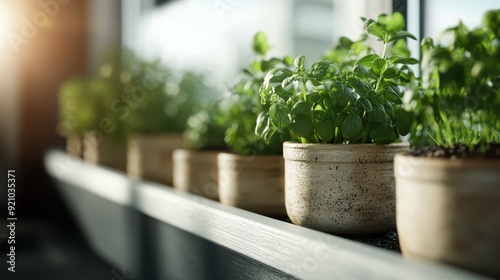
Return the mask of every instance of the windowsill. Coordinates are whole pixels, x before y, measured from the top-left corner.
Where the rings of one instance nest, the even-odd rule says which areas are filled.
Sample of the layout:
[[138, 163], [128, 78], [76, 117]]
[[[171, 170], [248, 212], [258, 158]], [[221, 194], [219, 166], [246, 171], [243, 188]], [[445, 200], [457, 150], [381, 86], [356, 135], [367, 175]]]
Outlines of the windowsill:
[[436, 263], [404, 259], [399, 253], [313, 230], [239, 209], [155, 183], [130, 179], [125, 173], [99, 166], [92, 165], [70, 157], [62, 151], [52, 150], [45, 155], [45, 164], [48, 172], [63, 188], [77, 188], [113, 203], [136, 210], [145, 215], [195, 235], [248, 257], [275, 269], [299, 278], [328, 279], [458, 279], [482, 279], [478, 275]]

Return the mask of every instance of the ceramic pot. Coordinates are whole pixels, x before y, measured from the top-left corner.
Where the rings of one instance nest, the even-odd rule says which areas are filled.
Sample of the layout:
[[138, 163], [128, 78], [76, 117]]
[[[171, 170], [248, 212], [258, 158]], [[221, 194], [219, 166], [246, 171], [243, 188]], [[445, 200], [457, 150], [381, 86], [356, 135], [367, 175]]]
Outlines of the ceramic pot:
[[304, 144], [292, 142], [284, 142], [285, 171], [285, 197], [287, 213], [293, 223], [322, 231], [338, 234], [367, 234], [385, 232], [395, 228], [395, 187], [393, 165], [393, 158], [395, 154], [409, 150], [409, 143], [398, 143], [385, 145], [371, 144]]
[[441, 262], [466, 268], [500, 278], [500, 160], [468, 159], [451, 159], [416, 157], [405, 155], [396, 155], [395, 160], [396, 192], [397, 204], [397, 226], [402, 253], [405, 257], [424, 259]]
[[68, 154], [74, 156], [78, 158], [83, 158], [83, 142], [81, 137], [76, 135], [70, 135], [66, 137], [66, 150]]
[[127, 172], [131, 177], [153, 181], [172, 186], [173, 182], [173, 162], [172, 155], [174, 150], [182, 148], [183, 144], [183, 139], [181, 134], [134, 134], [129, 137], [127, 152], [128, 163], [127, 168]]
[[83, 159], [88, 162], [95, 164], [107, 166], [121, 171], [125, 171], [127, 163], [127, 156], [126, 146], [124, 143], [120, 143], [108, 137], [96, 134], [97, 133], [87, 133], [84, 135], [83, 150]]
[[173, 186], [178, 189], [212, 199], [218, 200], [218, 175], [217, 158], [219, 151], [205, 151], [181, 149], [176, 149], [173, 154]]
[[282, 156], [246, 156], [229, 153], [219, 153], [218, 157], [219, 177], [219, 198], [221, 203], [240, 208], [264, 215], [276, 217], [282, 217], [286, 215], [284, 200], [284, 165]]

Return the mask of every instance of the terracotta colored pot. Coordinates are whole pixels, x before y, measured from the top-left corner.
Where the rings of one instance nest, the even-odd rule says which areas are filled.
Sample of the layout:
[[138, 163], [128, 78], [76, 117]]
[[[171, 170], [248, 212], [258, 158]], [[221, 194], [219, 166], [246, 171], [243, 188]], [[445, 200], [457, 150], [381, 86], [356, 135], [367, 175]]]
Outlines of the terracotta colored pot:
[[436, 158], [415, 157], [406, 155], [396, 155], [395, 160], [395, 172], [397, 188], [397, 226], [401, 248], [404, 256], [414, 258], [426, 259], [454, 265], [484, 273], [500, 278], [500, 160], [473, 160], [457, 159], [453, 160]]
[[66, 149], [67, 153], [71, 155], [79, 158], [83, 158], [83, 142], [81, 137], [76, 135], [70, 135], [66, 137]]
[[364, 234], [384, 232], [395, 229], [395, 187], [393, 165], [393, 158], [395, 154], [409, 150], [409, 143], [399, 143], [386, 145], [364, 144], [335, 145], [331, 144], [304, 144], [285, 141], [284, 146], [285, 170], [285, 196], [287, 213], [293, 223], [322, 231], [339, 234]]
[[182, 148], [183, 144], [183, 139], [181, 134], [159, 134], [155, 135], [141, 134], [134, 134], [129, 137], [127, 154], [128, 160], [127, 171], [130, 176], [136, 178], [154, 181], [171, 186], [173, 183], [173, 162], [172, 155], [174, 150]]
[[281, 217], [286, 215], [284, 203], [284, 177], [283, 160], [282, 156], [246, 156], [229, 153], [219, 153], [218, 157], [219, 177], [219, 198], [222, 203], [244, 209], [261, 214], [270, 216]]
[[181, 149], [176, 149], [173, 154], [173, 171], [173, 187], [179, 189], [192, 193], [212, 199], [218, 200], [218, 175], [217, 158], [219, 151], [204, 151]]
[[114, 141], [105, 135], [104, 136], [93, 133], [87, 133], [84, 135], [83, 152], [83, 157], [85, 161], [95, 164], [107, 166], [121, 171], [125, 171], [127, 163], [126, 153], [126, 145], [121, 143]]

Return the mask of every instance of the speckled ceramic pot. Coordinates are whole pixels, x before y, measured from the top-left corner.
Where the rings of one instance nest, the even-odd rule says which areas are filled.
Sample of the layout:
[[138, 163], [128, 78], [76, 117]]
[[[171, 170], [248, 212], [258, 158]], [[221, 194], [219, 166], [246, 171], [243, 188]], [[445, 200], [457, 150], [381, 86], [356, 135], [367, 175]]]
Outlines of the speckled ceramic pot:
[[455, 160], [397, 155], [395, 159], [396, 192], [397, 204], [397, 226], [403, 256], [437, 261], [466, 268], [500, 278], [500, 160], [473, 160], [455, 159]]
[[129, 137], [127, 155], [128, 159], [127, 172], [131, 177], [155, 181], [172, 187], [173, 181], [173, 162], [172, 155], [174, 150], [182, 148], [183, 144], [183, 139], [181, 134], [158, 134], [154, 135], [144, 134], [136, 134]]
[[285, 171], [285, 200], [287, 213], [293, 223], [322, 231], [338, 234], [364, 234], [384, 232], [395, 228], [395, 187], [393, 165], [393, 158], [395, 154], [408, 151], [409, 143], [399, 143], [386, 145], [364, 144], [335, 145], [331, 144], [306, 144], [287, 142], [284, 145]]
[[95, 164], [107, 166], [121, 171], [125, 171], [127, 163], [127, 154], [126, 147], [125, 143], [119, 143], [108, 137], [95, 133], [85, 133], [83, 141], [83, 159], [88, 162]]
[[284, 164], [282, 156], [245, 156], [229, 153], [220, 153], [218, 156], [219, 178], [219, 198], [221, 203], [233, 206], [268, 216], [279, 217], [286, 216], [284, 200]]
[[217, 158], [219, 151], [205, 151], [181, 149], [176, 149], [173, 154], [173, 166], [174, 170], [173, 177], [173, 184], [174, 188], [180, 189], [191, 193], [206, 197], [211, 199], [218, 200], [218, 173]]

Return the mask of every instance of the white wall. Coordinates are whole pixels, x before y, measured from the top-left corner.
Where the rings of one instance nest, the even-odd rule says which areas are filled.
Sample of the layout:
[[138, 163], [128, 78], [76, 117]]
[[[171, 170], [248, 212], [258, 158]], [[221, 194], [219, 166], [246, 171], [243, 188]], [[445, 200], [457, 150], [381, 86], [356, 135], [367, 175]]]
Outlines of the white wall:
[[232, 82], [235, 73], [239, 73], [241, 68], [247, 65], [252, 56], [252, 51], [251, 47], [254, 34], [258, 31], [264, 31], [268, 36], [270, 44], [274, 46], [269, 54], [274, 55], [292, 54], [293, 49], [292, 36], [290, 27], [293, 1], [287, 0], [254, 0], [250, 1], [240, 0], [218, 0], [214, 1], [198, 0], [183, 0], [165, 4], [146, 15], [144, 24], [145, 42], [150, 57], [160, 56], [167, 65], [174, 68], [203, 70], [212, 73], [217, 84], [222, 85]]
[[433, 38], [437, 38], [442, 30], [445, 28], [457, 25], [460, 20], [470, 28], [476, 27], [481, 23], [484, 12], [491, 9], [500, 9], [500, 1], [496, 0], [445, 0], [433, 1], [427, 0], [424, 13], [425, 13], [425, 35]]

